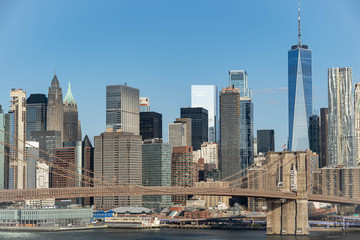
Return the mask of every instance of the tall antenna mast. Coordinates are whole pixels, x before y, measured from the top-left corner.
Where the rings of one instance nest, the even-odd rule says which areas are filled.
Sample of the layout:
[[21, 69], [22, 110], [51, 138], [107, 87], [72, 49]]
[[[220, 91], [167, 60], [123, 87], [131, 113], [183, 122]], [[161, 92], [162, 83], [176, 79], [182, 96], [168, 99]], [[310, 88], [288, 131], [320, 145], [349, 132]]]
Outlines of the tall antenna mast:
[[299, 48], [301, 45], [301, 32], [300, 17], [300, 4], [299, 2], [298, 9], [298, 36], [299, 40], [298, 38], [299, 42]]

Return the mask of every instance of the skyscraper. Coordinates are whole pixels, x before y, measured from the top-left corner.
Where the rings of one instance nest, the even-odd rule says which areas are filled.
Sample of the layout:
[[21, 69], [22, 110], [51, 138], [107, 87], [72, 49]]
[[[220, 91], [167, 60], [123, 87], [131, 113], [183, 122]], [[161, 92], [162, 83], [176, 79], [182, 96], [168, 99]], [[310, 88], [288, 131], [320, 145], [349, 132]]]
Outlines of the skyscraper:
[[250, 88], [248, 88], [248, 79], [247, 72], [244, 70], [230, 70], [229, 73], [229, 86], [235, 89], [239, 89], [240, 98], [246, 96], [250, 98], [252, 98], [252, 92]]
[[155, 112], [140, 112], [140, 136], [141, 134], [143, 140], [145, 139], [162, 138], [162, 114]]
[[291, 151], [303, 151], [309, 148], [309, 137], [308, 135], [309, 131], [308, 122], [312, 112], [312, 51], [308, 49], [307, 45], [301, 45], [300, 18], [300, 9], [299, 7], [298, 26], [298, 44], [293, 46], [288, 52], [288, 93], [289, 127], [289, 144], [288, 149]]
[[242, 168], [240, 150], [241, 145], [240, 144], [240, 94], [238, 89], [229, 88], [221, 90], [223, 91], [220, 94], [220, 149], [221, 158], [220, 156], [219, 166], [221, 173], [222, 177], [225, 178], [239, 172]]
[[360, 162], [360, 83], [355, 83], [354, 93], [354, 105], [355, 123], [355, 127], [356, 145], [356, 149], [357, 153], [356, 158], [358, 165]]
[[63, 126], [63, 142], [66, 142], [81, 141], [81, 137], [79, 133], [79, 127], [78, 112], [77, 103], [75, 100], [71, 91], [71, 86], [69, 81], [67, 92], [63, 101], [63, 109], [64, 113]]
[[201, 107], [196, 107], [198, 108], [181, 108], [181, 113], [180, 111], [181, 118], [190, 118], [191, 120], [191, 140], [194, 152], [195, 151], [201, 149], [201, 146], [203, 143], [208, 141], [208, 111], [205, 109]]
[[26, 125], [27, 132], [26, 136], [27, 140], [30, 140], [32, 130], [33, 131], [45, 131], [46, 129], [47, 111], [47, 100], [48, 100], [45, 94], [29, 94], [31, 95], [27, 98], [26, 105], [27, 110], [26, 111], [27, 116], [26, 117], [26, 121], [27, 127]]
[[328, 127], [329, 132], [328, 136], [329, 166], [339, 166], [351, 167], [356, 165], [356, 145], [355, 132], [354, 109], [352, 73], [352, 69], [347, 67], [342, 68], [332, 68], [328, 69], [328, 105], [329, 103]]
[[140, 97], [139, 101], [140, 107], [140, 112], [149, 112], [150, 110], [150, 106], [149, 97]]
[[139, 89], [134, 88], [130, 87], [126, 85], [112, 85], [106, 86], [106, 128], [115, 131], [119, 129], [125, 132], [130, 132], [139, 135]]
[[200, 107], [204, 108], [209, 111], [208, 112], [208, 142], [216, 142], [216, 138], [217, 134], [216, 129], [218, 119], [217, 118], [218, 107], [217, 102], [218, 99], [217, 94], [218, 94], [217, 87], [216, 85], [191, 85], [191, 107], [194, 108]]
[[320, 168], [325, 167], [328, 165], [328, 120], [328, 108], [321, 108], [320, 111], [320, 149], [319, 162], [319, 166]]
[[47, 116], [46, 124], [47, 124], [46, 130], [51, 130], [60, 131], [61, 133], [61, 141], [63, 141], [63, 119], [64, 115], [63, 108], [62, 87], [61, 89], [60, 86], [56, 73], [55, 73], [51, 83], [51, 87], [50, 85], [48, 95]]
[[320, 123], [319, 116], [317, 115], [313, 115], [309, 117], [309, 147], [312, 152], [319, 154], [320, 150]]
[[0, 158], [0, 189], [6, 189], [10, 186], [8, 186], [9, 182], [9, 158], [10, 150], [7, 144], [9, 144], [9, 134], [5, 134], [10, 132], [10, 119], [9, 114], [4, 113], [2, 109], [2, 106], [0, 104]]
[[270, 151], [275, 151], [274, 142], [274, 130], [268, 130], [262, 129], [264, 130], [257, 130], [257, 154], [261, 153], [265, 154]]
[[[92, 178], [94, 177], [94, 149], [87, 135], [83, 139], [82, 143], [83, 151], [83, 169], [88, 170], [83, 173], [84, 176]], [[84, 205], [86, 206], [90, 206], [94, 204], [94, 198], [92, 197], [88, 197], [84, 198]], [[83, 183], [84, 188], [85, 187], [93, 187], [93, 182], [88, 182], [90, 183]]]
[[188, 146], [192, 146], [191, 129], [191, 119], [189, 118], [176, 118], [176, 122], [175, 120], [174, 123], [170, 123], [169, 126], [169, 142], [172, 146], [173, 147]]

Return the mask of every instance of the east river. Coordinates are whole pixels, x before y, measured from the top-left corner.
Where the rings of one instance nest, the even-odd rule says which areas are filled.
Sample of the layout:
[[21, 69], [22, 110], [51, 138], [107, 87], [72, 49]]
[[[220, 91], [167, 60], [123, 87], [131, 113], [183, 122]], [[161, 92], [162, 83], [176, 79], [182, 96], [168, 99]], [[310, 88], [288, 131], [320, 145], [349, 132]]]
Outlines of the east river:
[[264, 231], [234, 230], [193, 229], [173, 229], [163, 228], [161, 229], [145, 229], [141, 230], [113, 229], [103, 229], [95, 230], [77, 231], [55, 232], [0, 232], [0, 239], [12, 239], [20, 240], [25, 239], [48, 240], [91, 240], [95, 239], [110, 240], [114, 239], [121, 240], [147, 239], [152, 240], [158, 239], [169, 240], [167, 239], [176, 240], [181, 239], [208, 240], [219, 239], [223, 240], [232, 239], [239, 239], [243, 240], [252, 239], [287, 240], [316, 240], [325, 239], [333, 240], [337, 239], [356, 240], [360, 239], [360, 232], [349, 232], [345, 233], [339, 232], [311, 232], [309, 236], [266, 236]]

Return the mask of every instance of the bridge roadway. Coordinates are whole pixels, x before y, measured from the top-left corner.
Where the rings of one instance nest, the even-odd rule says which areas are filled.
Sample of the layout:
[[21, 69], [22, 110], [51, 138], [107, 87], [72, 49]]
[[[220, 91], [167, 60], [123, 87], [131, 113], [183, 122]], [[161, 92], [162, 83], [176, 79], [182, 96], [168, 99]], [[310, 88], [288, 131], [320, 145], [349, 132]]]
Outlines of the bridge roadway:
[[[142, 186], [134, 186], [119, 185], [115, 186], [84, 187], [74, 188], [53, 188], [31, 189], [0, 190], [0, 202], [11, 201], [33, 200], [38, 199], [55, 198], [59, 199], [66, 198], [87, 197], [106, 196], [123, 196], [146, 195], [202, 195], [225, 196], [232, 196], [251, 197], [273, 199], [282, 199], [293, 200], [297, 199], [296, 193], [292, 192], [247, 189], [235, 188], [228, 188], [184, 187], [175, 186], [165, 187], [158, 187], [152, 186], [148, 187]], [[308, 200], [310, 201], [349, 204], [360, 204], [360, 199], [350, 199], [342, 197], [338, 197], [322, 195], [308, 194]]]

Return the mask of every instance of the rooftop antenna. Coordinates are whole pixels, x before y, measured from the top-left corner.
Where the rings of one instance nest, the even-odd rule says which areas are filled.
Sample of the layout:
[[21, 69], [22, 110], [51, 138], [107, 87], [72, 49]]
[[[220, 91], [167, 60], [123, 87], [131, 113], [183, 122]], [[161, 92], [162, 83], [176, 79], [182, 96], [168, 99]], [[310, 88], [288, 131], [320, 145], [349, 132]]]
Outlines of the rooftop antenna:
[[299, 2], [298, 9], [298, 32], [299, 44], [299, 48], [301, 45], [301, 32], [300, 17], [300, 4]]

